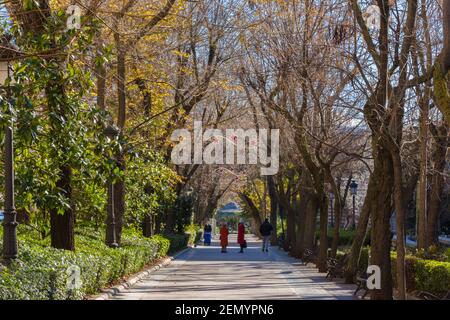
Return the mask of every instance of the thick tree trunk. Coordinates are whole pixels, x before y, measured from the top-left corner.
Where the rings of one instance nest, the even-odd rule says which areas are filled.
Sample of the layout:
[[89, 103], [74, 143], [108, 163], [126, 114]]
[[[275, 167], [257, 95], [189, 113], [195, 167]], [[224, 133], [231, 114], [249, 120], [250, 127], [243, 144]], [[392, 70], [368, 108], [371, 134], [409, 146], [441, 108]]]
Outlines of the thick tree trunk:
[[143, 236], [145, 237], [149, 237], [153, 236], [153, 222], [152, 215], [150, 214], [146, 214], [148, 215], [145, 215], [143, 223]]
[[390, 221], [392, 210], [392, 200], [393, 182], [391, 178], [393, 175], [393, 168], [392, 159], [390, 153], [381, 146], [375, 146], [374, 159], [374, 169], [371, 176], [374, 180], [374, 192], [370, 207], [372, 228], [371, 239], [371, 255], [370, 264], [380, 266], [381, 274], [381, 289], [377, 289], [371, 290], [371, 300], [388, 300], [392, 299], [392, 279], [390, 254], [391, 246], [391, 238]]
[[311, 195], [311, 198], [307, 205], [306, 210], [305, 224], [304, 233], [304, 239], [303, 241], [304, 245], [304, 249], [309, 249], [314, 250], [315, 234], [317, 217], [318, 203], [317, 197], [315, 195]]
[[[72, 191], [71, 182], [72, 176], [71, 159], [63, 158], [58, 159], [62, 163], [59, 168], [59, 176], [56, 185], [59, 191], [65, 199], [65, 202], [69, 204], [69, 208], [64, 209], [62, 214], [58, 213], [58, 209], [50, 209], [50, 222], [51, 246], [58, 249], [75, 250], [74, 233], [74, 227], [75, 221], [72, 203]], [[63, 85], [63, 80], [59, 77], [55, 78], [47, 83], [46, 93], [49, 111], [54, 112], [58, 117], [50, 117], [51, 132], [50, 136], [54, 138], [53, 143], [59, 147], [62, 155], [66, 155], [66, 150], [71, 147], [66, 145], [59, 135], [62, 124], [62, 119], [67, 120], [67, 105], [65, 89]]]
[[442, 173], [444, 172], [446, 164], [446, 156], [448, 144], [448, 130], [446, 124], [438, 127], [431, 125], [430, 127], [434, 140], [434, 144], [432, 157], [433, 161], [433, 174], [431, 180], [431, 190], [428, 215], [427, 238], [428, 245], [439, 245], [438, 236], [438, 227], [439, 213], [441, 205], [444, 185], [444, 177]]
[[160, 214], [156, 216], [155, 223], [155, 234], [160, 234], [162, 230], [162, 215]]
[[274, 231], [271, 236], [271, 244], [273, 245], [277, 245], [277, 216], [278, 200], [277, 198], [275, 185], [274, 178], [273, 176], [267, 176], [268, 191], [270, 199], [270, 222], [272, 225], [274, 229]]
[[[116, 240], [117, 243], [120, 247], [121, 241], [122, 231], [124, 223], [125, 207], [125, 183], [123, 178], [119, 178], [114, 185], [114, 208], [115, 218]], [[124, 158], [123, 154], [118, 154], [116, 158], [119, 167], [121, 171], [125, 171], [126, 169]]]
[[[117, 53], [117, 73], [118, 103], [117, 124], [123, 135], [123, 130], [125, 126], [126, 104], [126, 92], [125, 85], [126, 73], [125, 58], [126, 52], [119, 34], [117, 31], [114, 35]], [[120, 245], [125, 212], [125, 182], [122, 177], [114, 184], [114, 196], [116, 236], [117, 244]], [[116, 158], [119, 165], [120, 169], [124, 171], [126, 166], [125, 160], [123, 152], [119, 153]]]
[[417, 191], [417, 206], [416, 210], [417, 238], [417, 249], [425, 249], [428, 247], [427, 242], [427, 175], [427, 138], [428, 128], [427, 124], [428, 120], [428, 101], [422, 101], [420, 104], [421, 110], [419, 135], [420, 137], [420, 176]]
[[[341, 196], [341, 182], [337, 183], [332, 175], [330, 166], [326, 166], [326, 173], [328, 177], [329, 182], [332, 188], [335, 200], [333, 209], [334, 215], [333, 237], [331, 247], [331, 251], [330, 256], [335, 259], [339, 243], [339, 237], [341, 221], [342, 216], [342, 212], [350, 183], [351, 183], [352, 175], [350, 175], [345, 188], [344, 197]], [[340, 176], [339, 179], [340, 182]]]
[[305, 232], [307, 208], [309, 200], [309, 195], [305, 192], [300, 193], [300, 200], [299, 205], [297, 211], [297, 217], [296, 221], [297, 225], [296, 230], [296, 241], [291, 254], [293, 257], [300, 258], [302, 257], [304, 250], [304, 236]]
[[319, 209], [320, 211], [320, 239], [319, 252], [318, 263], [317, 267], [319, 272], [327, 272], [327, 266], [326, 262], [328, 250], [328, 233], [327, 235], [328, 229], [328, 199], [323, 192], [319, 197], [320, 199]]
[[[172, 206], [174, 207], [168, 209], [167, 212], [166, 221], [164, 231], [165, 234], [169, 234], [174, 232], [175, 231], [176, 219], [176, 214], [177, 214], [176, 210], [176, 206]], [[175, 190], [177, 202], [180, 199], [184, 184], [179, 182], [176, 186]]]
[[277, 197], [280, 207], [286, 215], [286, 237], [284, 243], [284, 251], [290, 252], [295, 244], [295, 240], [296, 236], [295, 231], [295, 211], [291, 204], [290, 204], [286, 194], [285, 193], [282, 184], [280, 184], [277, 193]]
[[444, 41], [444, 45], [442, 53], [440, 59], [441, 57], [441, 67], [444, 74], [448, 74], [447, 73], [450, 68], [450, 2], [448, 1], [443, 1], [443, 21]]
[[293, 249], [292, 248], [295, 244], [296, 239], [295, 224], [295, 212], [291, 205], [288, 205], [287, 212], [287, 234], [285, 243], [285, 247], [284, 249], [289, 252]]
[[[70, 250], [75, 250], [74, 229], [75, 218], [72, 207], [66, 209], [63, 214], [58, 214], [58, 209], [51, 209], [50, 212], [51, 236], [51, 246], [54, 248]], [[71, 185], [71, 178], [72, 172], [70, 166], [64, 165], [60, 167], [59, 179], [57, 182], [57, 186], [63, 193], [68, 202], [70, 203], [72, 190]]]
[[400, 154], [400, 150], [391, 150], [392, 154], [394, 174], [394, 199], [396, 214], [396, 228], [397, 232], [396, 247], [397, 254], [396, 263], [396, 279], [397, 283], [398, 299], [405, 300], [406, 296], [406, 288], [405, 265], [406, 244], [405, 241], [405, 211], [403, 195], [403, 178]]
[[246, 194], [242, 193], [239, 194], [239, 195], [242, 201], [243, 201], [252, 217], [257, 227], [257, 235], [259, 235], [259, 227], [262, 223], [261, 217], [260, 213], [258, 209], [253, 202]]
[[120, 179], [115, 182], [114, 187], [114, 202], [115, 218], [116, 238], [116, 242], [120, 247], [121, 241], [122, 231], [124, 223], [125, 201], [125, 186], [124, 181]]

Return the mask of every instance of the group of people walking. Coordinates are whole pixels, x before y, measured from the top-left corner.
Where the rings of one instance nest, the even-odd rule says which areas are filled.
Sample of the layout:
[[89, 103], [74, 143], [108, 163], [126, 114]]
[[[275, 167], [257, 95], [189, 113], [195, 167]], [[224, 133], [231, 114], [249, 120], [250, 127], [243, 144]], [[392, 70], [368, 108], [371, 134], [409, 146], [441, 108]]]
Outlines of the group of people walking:
[[[273, 231], [273, 225], [266, 219], [261, 225], [259, 230], [262, 237], [263, 237], [262, 250], [264, 252], [268, 252], [269, 244], [271, 235]], [[238, 225], [237, 242], [240, 246], [240, 250], [239, 253], [244, 253], [244, 249], [247, 248], [247, 243], [245, 237], [245, 225], [243, 220], [241, 219]], [[229, 231], [226, 223], [223, 223], [220, 229], [220, 244], [222, 253], [227, 253]], [[204, 228], [204, 245], [208, 247], [211, 243], [211, 239], [212, 229], [211, 225], [206, 224]]]

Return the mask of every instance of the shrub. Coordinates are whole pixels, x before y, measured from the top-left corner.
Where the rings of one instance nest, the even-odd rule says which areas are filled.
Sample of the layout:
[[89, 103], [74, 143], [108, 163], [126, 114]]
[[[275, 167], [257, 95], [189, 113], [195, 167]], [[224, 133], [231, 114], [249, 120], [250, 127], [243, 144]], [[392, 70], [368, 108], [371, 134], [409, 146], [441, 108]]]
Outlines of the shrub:
[[428, 291], [438, 295], [442, 295], [446, 293], [450, 288], [450, 263], [430, 260], [425, 260], [417, 259], [415, 266], [415, 275], [416, 289], [421, 290]]
[[[29, 232], [20, 232], [19, 237], [19, 257], [9, 266], [0, 271], [0, 300], [9, 299], [29, 299], [38, 300], [81, 299], [90, 294], [95, 294], [101, 289], [117, 282], [123, 277], [139, 271], [148, 264], [161, 257], [166, 256], [169, 250], [176, 251], [186, 246], [188, 236], [180, 235], [167, 238], [159, 235], [149, 238], [144, 238], [135, 230], [124, 230], [122, 237], [122, 247], [115, 249], [107, 247], [104, 243], [104, 233], [88, 227], [84, 227], [76, 231], [76, 252], [54, 249], [49, 246], [49, 239], [39, 240]], [[69, 290], [70, 271], [75, 265], [80, 271], [81, 285], [79, 289]]]
[[445, 252], [446, 260], [446, 262], [450, 262], [450, 248], [447, 248]]
[[[422, 259], [418, 257], [407, 255], [405, 258], [406, 286], [408, 291], [418, 290], [423, 291], [427, 291], [439, 296], [444, 295], [450, 288], [450, 263], [439, 261]], [[396, 284], [396, 252], [391, 253], [392, 267], [392, 274], [395, 286]]]
[[[338, 247], [339, 246], [350, 246], [353, 242], [355, 234], [355, 230], [340, 230], [339, 235]], [[328, 246], [331, 247], [333, 239], [333, 231], [332, 229], [328, 229], [327, 234], [328, 242]], [[317, 242], [320, 238], [320, 230], [317, 230], [315, 234], [316, 240]], [[364, 245], [368, 245], [370, 242], [370, 237], [366, 237], [364, 244]]]
[[200, 240], [201, 240], [203, 233], [202, 229], [199, 226], [192, 224], [185, 228], [185, 233], [189, 235], [188, 245], [193, 245], [199, 241]]
[[170, 240], [170, 242], [169, 253], [173, 253], [184, 248], [188, 246], [190, 237], [190, 234], [168, 234], [170, 235], [165, 235], [166, 238]]

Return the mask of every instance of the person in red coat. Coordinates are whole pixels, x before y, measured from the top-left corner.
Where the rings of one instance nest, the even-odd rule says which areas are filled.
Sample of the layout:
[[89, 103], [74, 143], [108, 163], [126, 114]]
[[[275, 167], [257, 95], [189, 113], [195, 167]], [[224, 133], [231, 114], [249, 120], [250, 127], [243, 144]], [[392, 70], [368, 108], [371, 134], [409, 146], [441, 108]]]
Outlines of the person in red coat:
[[220, 231], [220, 242], [222, 249], [221, 253], [225, 253], [227, 252], [228, 240], [229, 231], [228, 230], [227, 225], [228, 224], [224, 223], [221, 228]]
[[240, 246], [240, 250], [239, 253], [243, 253], [244, 252], [243, 250], [245, 247], [245, 242], [246, 244], [245, 237], [245, 228], [243, 220], [241, 219], [238, 226], [238, 232], [237, 241]]

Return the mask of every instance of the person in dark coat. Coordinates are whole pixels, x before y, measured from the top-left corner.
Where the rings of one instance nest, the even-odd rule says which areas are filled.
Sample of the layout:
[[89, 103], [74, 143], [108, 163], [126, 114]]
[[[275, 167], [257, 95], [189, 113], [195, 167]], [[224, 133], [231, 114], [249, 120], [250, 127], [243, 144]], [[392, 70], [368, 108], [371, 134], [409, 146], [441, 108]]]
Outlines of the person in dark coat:
[[244, 252], [243, 250], [245, 247], [245, 242], [246, 244], [245, 237], [245, 226], [243, 220], [241, 219], [238, 226], [238, 232], [237, 241], [240, 246], [240, 250], [239, 253], [243, 253]]
[[262, 251], [268, 252], [268, 250], [270, 239], [271, 234], [273, 230], [273, 228], [272, 224], [270, 224], [269, 220], [266, 218], [264, 222], [261, 224], [260, 229], [260, 233], [263, 238]]
[[212, 228], [210, 224], [208, 222], [204, 227], [204, 236], [203, 234], [204, 240], [204, 244], [205, 246], [209, 246], [211, 243], [212, 232]]

